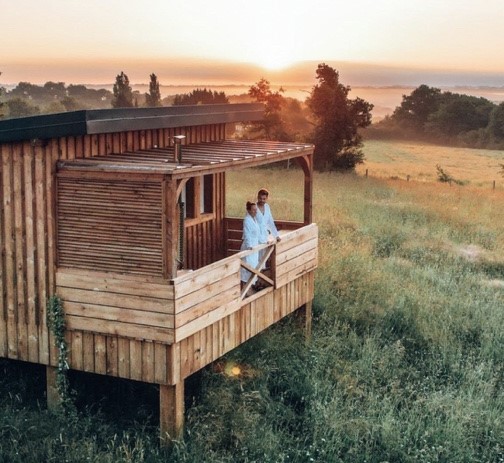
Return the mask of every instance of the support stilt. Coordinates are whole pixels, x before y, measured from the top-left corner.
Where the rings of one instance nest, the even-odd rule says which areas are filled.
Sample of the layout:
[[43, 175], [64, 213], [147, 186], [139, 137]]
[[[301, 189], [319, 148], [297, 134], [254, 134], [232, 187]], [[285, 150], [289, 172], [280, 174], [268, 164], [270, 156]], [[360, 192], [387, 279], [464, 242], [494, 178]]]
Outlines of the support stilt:
[[183, 431], [184, 417], [184, 380], [174, 385], [160, 385], [160, 436], [162, 445], [168, 445], [172, 440], [180, 437]]
[[305, 341], [308, 342], [311, 340], [312, 322], [312, 301], [309, 301], [298, 309], [296, 313], [297, 315], [298, 323], [303, 327], [305, 336]]
[[305, 338], [308, 343], [311, 339], [312, 331], [312, 307], [313, 303], [314, 302], [310, 301], [305, 304], [305, 310], [304, 308], [305, 314]]

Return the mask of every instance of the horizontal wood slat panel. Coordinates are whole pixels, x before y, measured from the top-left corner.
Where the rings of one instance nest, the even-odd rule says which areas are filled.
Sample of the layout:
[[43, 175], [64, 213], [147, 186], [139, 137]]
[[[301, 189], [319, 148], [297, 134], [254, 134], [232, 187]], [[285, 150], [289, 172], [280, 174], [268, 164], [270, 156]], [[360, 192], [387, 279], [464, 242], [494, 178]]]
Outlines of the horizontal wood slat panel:
[[76, 288], [117, 293], [159, 298], [166, 299], [173, 298], [174, 294], [174, 288], [168, 281], [164, 281], [159, 278], [146, 277], [142, 277], [134, 275], [123, 275], [101, 272], [72, 269], [59, 269], [56, 274], [56, 282], [57, 286], [63, 286], [71, 288]]
[[156, 312], [167, 315], [173, 315], [174, 311], [174, 304], [173, 300], [165, 300], [156, 298], [141, 296], [136, 296], [129, 294], [120, 294], [108, 292], [83, 290], [72, 288], [58, 287], [58, 294], [63, 300], [71, 302], [78, 302], [109, 306], [128, 309], [132, 309], [147, 312]]
[[57, 209], [58, 239], [58, 266], [65, 267], [156, 275], [163, 275], [162, 214], [162, 188], [161, 183], [130, 181], [79, 179], [60, 177], [58, 181], [58, 205]]
[[[132, 324], [152, 327], [173, 328], [174, 324], [174, 316], [163, 313], [129, 309], [121, 307], [114, 307], [101, 304], [92, 304], [80, 302], [72, 302], [65, 299], [64, 304], [65, 314], [69, 316], [73, 315], [86, 318], [120, 322], [126, 324]], [[123, 334], [119, 332], [115, 334]]]
[[264, 292], [256, 293], [252, 298], [243, 300], [241, 305], [229, 304], [205, 315], [204, 320], [198, 319], [176, 330], [177, 337], [176, 342], [180, 344], [181, 356], [181, 377], [185, 378], [202, 368], [283, 318], [313, 299], [314, 293], [314, 271], [301, 276], [278, 289], [274, 290], [270, 288]]
[[87, 318], [70, 315], [66, 317], [67, 325], [67, 329], [72, 330], [80, 330], [93, 333], [99, 333], [122, 336], [135, 339], [144, 340], [151, 340], [169, 344], [173, 343], [174, 337], [173, 329], [156, 327], [149, 327], [149, 326], [99, 319]]
[[162, 283], [153, 281], [149, 278], [108, 274], [99, 272], [86, 272], [82, 270], [70, 270], [60, 269], [56, 275], [57, 295], [63, 299], [64, 309], [68, 320], [67, 329], [72, 330], [80, 330], [109, 335], [169, 343], [173, 342], [174, 313], [173, 288], [167, 281]]

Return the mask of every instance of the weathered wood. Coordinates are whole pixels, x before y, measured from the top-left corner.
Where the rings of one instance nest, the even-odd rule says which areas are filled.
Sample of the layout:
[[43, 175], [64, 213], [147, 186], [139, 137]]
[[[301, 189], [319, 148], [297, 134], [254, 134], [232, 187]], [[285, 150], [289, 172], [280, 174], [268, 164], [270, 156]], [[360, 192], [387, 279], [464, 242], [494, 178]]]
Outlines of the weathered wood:
[[5, 224], [4, 223], [5, 251], [5, 272], [6, 314], [7, 326], [6, 328], [7, 336], [8, 357], [13, 358], [17, 358], [18, 354], [17, 335], [16, 325], [17, 321], [16, 302], [16, 293], [15, 270], [16, 266], [15, 257], [14, 207], [13, 204], [14, 181], [13, 176], [13, 154], [10, 147], [3, 147], [2, 152], [2, 163], [3, 185], [4, 191], [3, 204]]
[[112, 292], [106, 292], [94, 290], [91, 291], [72, 288], [58, 287], [58, 295], [65, 301], [71, 302], [95, 304], [101, 306], [108, 306], [112, 308], [128, 309], [136, 312], [138, 317], [144, 316], [149, 318], [149, 313], [158, 313], [163, 316], [169, 316], [174, 314], [174, 304], [172, 300], [161, 299], [144, 296], [140, 297], [130, 294], [120, 294]]
[[182, 381], [174, 385], [160, 385], [160, 433], [161, 443], [164, 445], [168, 445], [171, 441], [180, 437], [183, 428], [184, 420], [184, 382]]
[[142, 381], [142, 371], [143, 367], [142, 356], [142, 350], [144, 343], [139, 340], [130, 340], [130, 378], [138, 381]]
[[[99, 374], [106, 374], [106, 339], [104, 335], [98, 334], [94, 334], [94, 342], [95, 372]], [[99, 334], [100, 331], [97, 330]]]
[[165, 299], [170, 299], [174, 297], [174, 288], [167, 282], [159, 278], [143, 277], [135, 275], [119, 274], [73, 269], [59, 269], [56, 275], [56, 282], [57, 286], [115, 293], [134, 295], [141, 297], [149, 297]]
[[92, 333], [97, 333], [113, 335], [117, 335], [129, 338], [163, 342], [169, 344], [174, 342], [174, 334], [173, 329], [169, 328], [138, 324], [127, 322], [106, 320], [102, 318], [98, 319], [69, 315], [66, 316], [67, 322], [67, 329], [72, 330], [80, 330]]
[[114, 321], [122, 323], [152, 327], [157, 327], [169, 329], [174, 327], [174, 316], [163, 313], [140, 310], [127, 309], [123, 307], [113, 307], [105, 305], [99, 305], [80, 302], [77, 303], [66, 300], [64, 304], [66, 315], [108, 321]]

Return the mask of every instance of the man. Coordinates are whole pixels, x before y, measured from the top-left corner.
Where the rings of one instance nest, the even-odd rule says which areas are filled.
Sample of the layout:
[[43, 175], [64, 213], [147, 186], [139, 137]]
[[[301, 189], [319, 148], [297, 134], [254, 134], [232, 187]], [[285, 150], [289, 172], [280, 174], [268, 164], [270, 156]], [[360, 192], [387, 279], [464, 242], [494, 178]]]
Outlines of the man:
[[275, 225], [269, 205], [267, 204], [269, 193], [267, 189], [260, 189], [257, 194], [257, 218], [260, 228], [259, 244], [263, 244], [268, 243], [271, 239], [275, 239], [277, 242], [281, 239], [278, 231]]

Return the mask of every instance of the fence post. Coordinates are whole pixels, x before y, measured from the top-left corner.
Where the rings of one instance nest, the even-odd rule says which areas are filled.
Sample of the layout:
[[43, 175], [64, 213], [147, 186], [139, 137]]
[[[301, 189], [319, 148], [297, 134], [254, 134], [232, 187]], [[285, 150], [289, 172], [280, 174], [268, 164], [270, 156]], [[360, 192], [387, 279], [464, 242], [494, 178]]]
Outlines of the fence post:
[[366, 169], [365, 173], [365, 177], [368, 178], [368, 169]]

